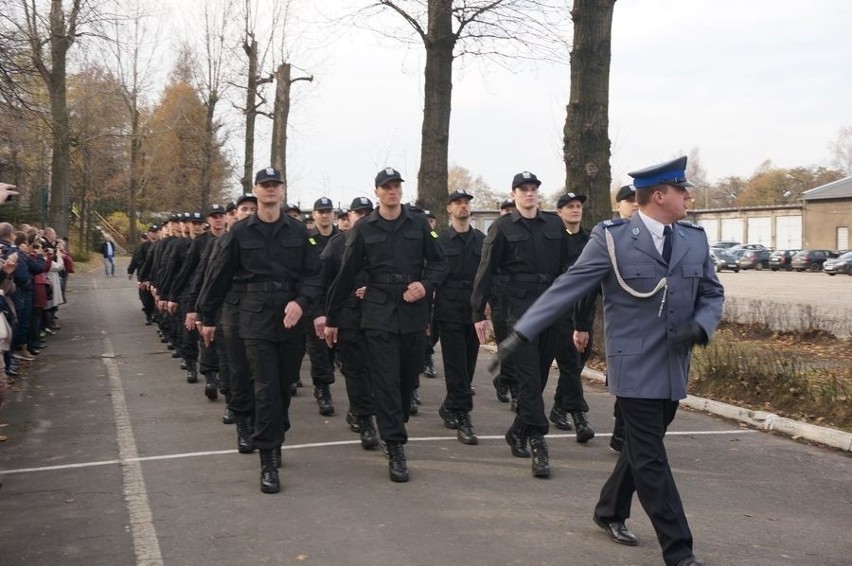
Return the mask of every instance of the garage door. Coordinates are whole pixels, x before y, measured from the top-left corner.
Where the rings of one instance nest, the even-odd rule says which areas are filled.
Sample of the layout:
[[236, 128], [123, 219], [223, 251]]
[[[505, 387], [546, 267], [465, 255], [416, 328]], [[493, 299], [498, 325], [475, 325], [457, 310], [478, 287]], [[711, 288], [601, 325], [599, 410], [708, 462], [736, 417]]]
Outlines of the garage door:
[[721, 220], [721, 227], [722, 231], [720, 239], [726, 241], [736, 241], [744, 243], [743, 236], [743, 222], [741, 218], [727, 218]]
[[772, 237], [771, 230], [772, 226], [771, 217], [750, 217], [747, 221], [747, 243], [757, 243], [762, 244], [768, 247], [772, 247]]
[[785, 216], [776, 218], [776, 249], [802, 249], [802, 216]]

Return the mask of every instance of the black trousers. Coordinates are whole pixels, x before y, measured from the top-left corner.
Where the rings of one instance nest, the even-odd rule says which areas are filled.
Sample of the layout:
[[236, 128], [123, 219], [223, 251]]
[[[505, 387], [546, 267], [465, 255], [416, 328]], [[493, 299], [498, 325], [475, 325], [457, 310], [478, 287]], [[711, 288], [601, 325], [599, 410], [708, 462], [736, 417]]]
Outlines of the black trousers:
[[140, 300], [142, 304], [142, 309], [146, 316], [146, 319], [150, 319], [154, 315], [155, 311], [155, 303], [153, 297], [150, 292], [146, 289], [139, 288], [138, 293]]
[[334, 383], [335, 379], [334, 374], [333, 358], [334, 352], [330, 349], [325, 341], [317, 337], [312, 324], [306, 329], [307, 337], [307, 349], [311, 364], [311, 376], [314, 386], [324, 384], [329, 385]]
[[225, 301], [220, 316], [220, 323], [228, 367], [230, 397], [228, 401], [228, 407], [235, 415], [243, 417], [253, 416], [255, 411], [254, 385], [244, 343], [238, 332], [239, 318], [239, 311], [237, 306], [229, 304]]
[[551, 326], [544, 330], [538, 338], [522, 345], [514, 357], [514, 367], [516, 374], [518, 386], [518, 412], [511, 429], [521, 433], [546, 435], [549, 430], [549, 422], [545, 414], [543, 392], [547, 384], [550, 368], [555, 356], [557, 341], [557, 332], [555, 327]]
[[199, 355], [199, 334], [196, 326], [189, 330], [184, 325], [186, 314], [186, 309], [181, 305], [176, 311], [175, 317], [180, 325], [181, 331], [181, 352], [185, 360], [190, 361], [197, 362]]
[[291, 396], [290, 387], [299, 371], [301, 361], [298, 356], [302, 349], [303, 334], [299, 331], [293, 331], [291, 336], [282, 341], [251, 339], [244, 339], [245, 349], [251, 372], [254, 378], [255, 417], [253, 441], [256, 447], [263, 450], [275, 449], [284, 442], [285, 433], [290, 429], [289, 409]]
[[589, 408], [584, 397], [581, 374], [591, 349], [591, 342], [583, 353], [578, 352], [573, 341], [574, 325], [572, 319], [563, 317], [556, 323], [557, 339], [557, 345], [555, 357], [559, 371], [559, 376], [554, 398], [555, 405], [568, 412], [588, 412]]
[[692, 555], [693, 541], [683, 507], [667, 458], [664, 442], [664, 436], [677, 411], [678, 402], [665, 399], [643, 399], [619, 397], [618, 401], [625, 424], [625, 442], [614, 469], [603, 487], [594, 513], [596, 517], [606, 520], [626, 520], [630, 515], [632, 496], [635, 491], [655, 530], [666, 565], [675, 564], [682, 559]]
[[409, 420], [411, 394], [416, 378], [421, 370], [426, 342], [425, 330], [406, 334], [398, 334], [377, 330], [364, 330], [369, 355], [375, 412], [380, 436], [383, 441], [407, 443], [407, 433], [404, 425]]
[[[214, 341], [212, 345], [215, 350], [215, 355], [217, 364], [215, 369], [218, 373], [217, 384], [220, 391], [226, 398], [226, 400], [230, 398], [230, 369], [225, 337], [223, 332], [221, 322], [216, 327]], [[204, 359], [204, 352], [202, 349], [202, 359]]]
[[470, 324], [458, 324], [446, 322], [441, 322], [441, 330], [440, 337], [447, 395], [444, 401], [445, 408], [449, 410], [470, 412], [473, 408], [473, 401], [470, 389], [476, 366], [479, 344], [474, 325]]
[[350, 411], [356, 417], [366, 417], [374, 415], [374, 408], [370, 369], [368, 358], [368, 352], [364, 332], [360, 329], [340, 328], [336, 349], [341, 361], [341, 371], [344, 376]]
[[[496, 342], [499, 345], [509, 334], [509, 330], [505, 310], [500, 303], [501, 299], [497, 298], [491, 302], [491, 319]], [[509, 358], [500, 364], [500, 372], [497, 377], [497, 380], [507, 386], [517, 386], [517, 379], [515, 374], [513, 358]]]

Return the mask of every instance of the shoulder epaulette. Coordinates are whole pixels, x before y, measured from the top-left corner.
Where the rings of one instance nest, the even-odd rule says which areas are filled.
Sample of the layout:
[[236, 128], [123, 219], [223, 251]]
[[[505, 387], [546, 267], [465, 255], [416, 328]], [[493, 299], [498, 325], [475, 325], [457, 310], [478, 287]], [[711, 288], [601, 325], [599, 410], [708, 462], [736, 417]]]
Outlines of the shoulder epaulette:
[[617, 218], [619, 219], [610, 219], [602, 221], [599, 225], [603, 227], [608, 228], [623, 225], [628, 223], [628, 219]]
[[704, 231], [704, 227], [685, 220], [676, 221], [679, 226], [682, 226], [692, 228], [698, 230]]

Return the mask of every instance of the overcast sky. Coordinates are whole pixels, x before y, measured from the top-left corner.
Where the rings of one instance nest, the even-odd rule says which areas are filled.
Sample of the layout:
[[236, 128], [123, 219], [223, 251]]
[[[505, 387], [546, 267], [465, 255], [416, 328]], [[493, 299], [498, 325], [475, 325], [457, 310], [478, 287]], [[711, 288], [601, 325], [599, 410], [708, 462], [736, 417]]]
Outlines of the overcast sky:
[[[610, 95], [610, 131], [614, 184], [629, 182], [626, 172], [697, 150], [710, 181], [731, 175], [749, 177], [766, 159], [779, 167], [831, 165], [830, 145], [841, 127], [852, 125], [852, 44], [849, 34], [852, 2], [837, 0], [619, 0], [614, 14]], [[422, 50], [380, 39], [374, 31], [352, 29], [328, 38], [329, 27], [297, 24], [303, 34], [290, 62], [315, 75], [314, 83], [296, 82], [288, 144], [290, 198], [306, 204], [323, 195], [347, 204], [354, 196], [372, 196], [372, 181], [377, 170], [389, 164], [402, 171], [409, 199], [415, 198], [422, 111]], [[466, 58], [455, 74], [449, 160], [468, 169], [498, 191], [508, 191], [512, 175], [524, 169], [536, 172], [548, 193], [557, 193], [564, 182], [561, 139], [569, 88], [568, 65], [541, 64], [514, 72]], [[260, 121], [255, 170], [268, 162], [269, 129]], [[321, 0], [322, 11], [332, 14], [338, 1], [353, 6], [353, 0]], [[234, 143], [234, 151], [241, 167], [241, 143]]]

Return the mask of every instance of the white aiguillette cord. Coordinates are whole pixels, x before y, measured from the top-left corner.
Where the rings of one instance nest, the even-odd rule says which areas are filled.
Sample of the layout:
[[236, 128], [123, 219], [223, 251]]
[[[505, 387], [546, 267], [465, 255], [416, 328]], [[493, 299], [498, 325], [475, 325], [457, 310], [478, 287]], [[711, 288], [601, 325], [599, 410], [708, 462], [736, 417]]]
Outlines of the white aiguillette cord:
[[658, 317], [661, 317], [666, 302], [667, 288], [667, 278], [663, 277], [651, 291], [647, 292], [641, 292], [634, 289], [627, 284], [620, 273], [617, 263], [614, 241], [608, 229], [604, 229], [608, 253], [612, 264], [615, 275], [620, 287], [631, 296], [642, 299], [650, 298], [663, 289], [663, 294], [662, 299], [658, 313]]

